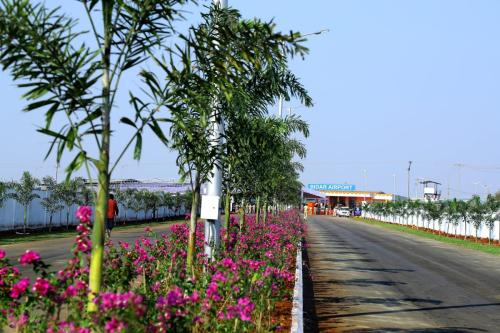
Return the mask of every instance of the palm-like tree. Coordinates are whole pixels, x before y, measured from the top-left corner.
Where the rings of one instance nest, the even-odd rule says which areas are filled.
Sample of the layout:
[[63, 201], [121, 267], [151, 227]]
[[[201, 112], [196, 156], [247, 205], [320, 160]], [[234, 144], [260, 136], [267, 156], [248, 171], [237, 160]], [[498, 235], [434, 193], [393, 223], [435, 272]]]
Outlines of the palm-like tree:
[[66, 229], [69, 229], [70, 218], [70, 214], [72, 206], [81, 203], [81, 199], [79, 196], [79, 190], [81, 182], [75, 179], [73, 180], [67, 180], [59, 185], [58, 193], [61, 201], [64, 203], [66, 210]]
[[464, 224], [464, 233], [465, 237], [463, 238], [467, 239], [468, 236], [467, 231], [467, 226], [470, 222], [471, 218], [469, 203], [469, 202], [462, 200], [458, 200], [457, 203], [458, 214], [459, 214], [461, 219]]
[[[173, 203], [173, 197], [172, 193], [168, 192], [163, 192], [161, 195], [161, 206], [163, 207], [164, 211], [163, 215], [166, 217], [167, 215], [167, 209], [169, 212], [171, 208]], [[170, 211], [169, 214], [170, 216]]]
[[9, 198], [8, 193], [9, 185], [6, 183], [0, 181], [0, 208], [2, 208], [5, 202], [5, 200]]
[[454, 227], [454, 232], [456, 238], [457, 236], [457, 229], [461, 219], [459, 204], [460, 206], [459, 201], [455, 198], [451, 200], [447, 203], [445, 214], [448, 220]]
[[[485, 222], [489, 230], [489, 235], [488, 239], [490, 245], [493, 237], [493, 232], [495, 224], [499, 219], [500, 201], [496, 197], [492, 195], [488, 195], [486, 200], [485, 207]], [[499, 231], [499, 241], [500, 239], [500, 229]]]
[[128, 220], [128, 218], [127, 214], [129, 210], [133, 210], [134, 207], [136, 203], [135, 200], [135, 196], [137, 191], [138, 190], [129, 188], [122, 191], [121, 192], [122, 198], [118, 202], [122, 205], [124, 213], [124, 221], [123, 223]]
[[142, 195], [143, 197], [143, 201], [145, 212], [145, 216], [147, 216], [147, 212], [151, 210], [151, 218], [154, 220], [156, 217], [156, 213], [161, 201], [159, 194], [157, 192], [149, 191], [143, 191]]
[[45, 176], [42, 181], [43, 185], [45, 185], [46, 189], [48, 195], [41, 200], [41, 204], [49, 215], [49, 223], [48, 227], [50, 232], [52, 227], [53, 215], [58, 212], [62, 210], [64, 206], [61, 202], [61, 197], [59, 192], [60, 190], [60, 186], [55, 180], [55, 179], [50, 176]]
[[482, 224], [485, 219], [487, 210], [485, 205], [481, 201], [479, 196], [473, 196], [468, 203], [470, 218], [474, 226], [475, 230], [475, 240], [477, 243], [479, 236], [479, 231]]
[[[95, 312], [98, 306], [91, 300], [100, 290], [102, 263], [104, 252], [104, 231], [110, 178], [114, 168], [135, 140], [134, 158], [139, 160], [142, 146], [142, 135], [145, 128], [152, 128], [154, 133], [164, 141], [164, 136], [156, 118], [158, 108], [140, 104], [132, 92], [131, 105], [135, 114], [129, 118], [123, 118], [122, 122], [133, 127], [133, 134], [121, 152], [116, 149], [118, 158], [114, 164], [110, 163], [111, 129], [111, 115], [124, 73], [150, 59], [150, 55], [163, 47], [174, 31], [174, 22], [182, 17], [180, 6], [185, 4], [188, 0], [155, 0], [141, 1], [81, 0], [82, 9], [89, 21], [89, 31], [77, 31], [78, 21], [67, 16], [58, 9], [47, 8], [45, 2], [34, 1], [0, 0], [0, 62], [5, 70], [10, 71], [14, 79], [19, 81], [19, 86], [28, 90], [24, 95], [30, 102], [26, 110], [44, 109], [46, 122], [39, 131], [50, 136], [53, 142], [49, 151], [57, 151], [57, 162], [61, 160], [64, 151], [77, 151], [67, 169], [69, 178], [72, 172], [84, 167], [89, 175], [93, 166], [97, 172], [98, 187], [94, 223], [90, 272], [88, 309]], [[150, 73], [145, 68], [139, 75], [146, 81]], [[93, 39], [92, 43], [82, 43], [83, 35]], [[59, 115], [68, 122], [54, 121]]]
[[9, 185], [14, 192], [9, 193], [9, 197], [15, 200], [23, 206], [23, 233], [26, 234], [27, 222], [28, 208], [31, 202], [35, 199], [41, 197], [34, 192], [40, 183], [40, 181], [34, 177], [27, 171], [25, 171], [22, 176], [19, 182], [14, 182]]

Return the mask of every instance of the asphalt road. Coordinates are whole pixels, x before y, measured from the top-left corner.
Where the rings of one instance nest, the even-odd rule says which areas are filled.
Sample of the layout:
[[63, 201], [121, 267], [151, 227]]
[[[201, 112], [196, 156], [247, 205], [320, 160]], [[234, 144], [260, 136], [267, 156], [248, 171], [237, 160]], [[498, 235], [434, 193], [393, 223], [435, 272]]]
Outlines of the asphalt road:
[[[22, 254], [27, 250], [37, 251], [46, 264], [50, 264], [53, 270], [58, 270], [64, 267], [67, 261], [71, 256], [71, 249], [76, 235], [76, 231], [74, 236], [54, 239], [20, 243], [0, 246], [3, 249], [7, 252], [7, 256], [11, 261], [11, 263], [15, 263]], [[116, 243], [121, 240], [126, 242], [131, 243], [145, 234], [146, 225], [136, 227], [113, 231], [111, 237], [112, 241]], [[155, 233], [168, 233], [169, 229], [172, 224], [157, 226], [150, 227]], [[29, 267], [23, 267], [19, 265], [21, 272], [31, 277], [34, 276]]]
[[317, 323], [305, 331], [340, 332], [407, 332], [414, 333], [447, 332], [500, 332], [500, 257], [458, 247], [366, 224], [349, 219], [320, 216], [309, 216], [309, 221], [307, 253], [313, 285], [305, 289], [306, 312], [305, 320], [309, 322], [313, 316]]

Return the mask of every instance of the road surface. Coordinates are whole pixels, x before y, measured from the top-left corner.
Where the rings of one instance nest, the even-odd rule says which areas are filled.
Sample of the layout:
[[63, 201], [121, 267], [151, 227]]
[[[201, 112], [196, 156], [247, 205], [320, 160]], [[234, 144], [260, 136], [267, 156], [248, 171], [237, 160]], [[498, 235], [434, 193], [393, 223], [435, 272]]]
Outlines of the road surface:
[[412, 333], [491, 332], [500, 332], [500, 257], [462, 248], [348, 219], [323, 216], [310, 216], [307, 239], [308, 245], [307, 254], [313, 286], [305, 286], [305, 322], [315, 320], [317, 324], [311, 324], [305, 331], [340, 332], [408, 332]]
[[[64, 267], [67, 261], [71, 256], [71, 249], [77, 234], [75, 230], [75, 236], [45, 240], [6, 245], [0, 246], [3, 249], [7, 252], [7, 256], [11, 261], [11, 263], [16, 263], [19, 257], [27, 250], [37, 251], [41, 256], [45, 263], [50, 264], [53, 270], [58, 270]], [[131, 243], [145, 234], [145, 229], [148, 225], [144, 225], [136, 227], [119, 230], [114, 230], [111, 237], [112, 241], [116, 243], [121, 240], [126, 242]], [[153, 231], [159, 234], [168, 232], [172, 224], [150, 227]], [[30, 277], [34, 276], [31, 272], [31, 268], [19, 266], [22, 273], [27, 273]]]

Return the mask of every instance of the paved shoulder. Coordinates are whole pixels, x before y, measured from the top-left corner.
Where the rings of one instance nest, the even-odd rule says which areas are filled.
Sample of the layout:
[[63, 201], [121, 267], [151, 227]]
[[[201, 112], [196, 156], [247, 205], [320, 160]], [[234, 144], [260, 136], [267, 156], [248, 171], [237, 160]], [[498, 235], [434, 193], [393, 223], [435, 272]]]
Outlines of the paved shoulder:
[[345, 332], [500, 332], [500, 257], [452, 246], [435, 241], [379, 228], [347, 219], [317, 216], [309, 218], [308, 251], [318, 325], [320, 331]]

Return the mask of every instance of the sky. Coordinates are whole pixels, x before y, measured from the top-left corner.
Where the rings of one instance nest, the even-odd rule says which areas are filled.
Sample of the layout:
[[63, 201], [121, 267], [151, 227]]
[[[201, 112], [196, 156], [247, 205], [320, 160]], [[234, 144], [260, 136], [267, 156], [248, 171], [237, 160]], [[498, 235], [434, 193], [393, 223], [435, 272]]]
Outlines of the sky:
[[[321, 0], [309, 1], [287, 0], [229, 0], [229, 5], [240, 10], [245, 18], [258, 17], [265, 20], [273, 20], [284, 33], [293, 30], [306, 34], [326, 29], [330, 32], [309, 37], [307, 44], [311, 52], [305, 59], [292, 59], [291, 67], [314, 98], [314, 107], [308, 109], [299, 106], [296, 101], [284, 102], [285, 111], [289, 108], [309, 122], [311, 134], [305, 141], [308, 151], [301, 180], [304, 184], [315, 183], [354, 184], [359, 189], [377, 190], [406, 195], [408, 161], [412, 161], [410, 176], [410, 192], [412, 196], [423, 190], [415, 184], [421, 179], [438, 180], [444, 197], [469, 197], [475, 193], [484, 194], [500, 190], [500, 159], [496, 145], [500, 136], [500, 45], [497, 40], [500, 33], [500, 2], [495, 0], [421, 0], [393, 1]], [[48, 148], [48, 138], [35, 131], [44, 121], [43, 113], [23, 113], [22, 93], [6, 72], [0, 72], [0, 97], [2, 101], [0, 116], [0, 179], [17, 179], [25, 169], [39, 177], [56, 174], [55, 158], [43, 159]], [[142, 160], [136, 163], [129, 153], [115, 171], [114, 178], [160, 179], [178, 179], [174, 153], [161, 146], [152, 135], [145, 135]], [[134, 72], [127, 74], [116, 104], [117, 110], [114, 122], [129, 111], [127, 91], [140, 89], [140, 83]], [[78, 1], [46, 0], [48, 6], [61, 5], [68, 14], [80, 18], [84, 27], [86, 23]], [[131, 132], [123, 125], [118, 125], [113, 136], [112, 157]], [[180, 24], [180, 30], [199, 21], [199, 9], [188, 7], [187, 21]], [[269, 113], [277, 113], [277, 106], [270, 106]], [[61, 167], [58, 172], [60, 178], [63, 172]], [[65, 157], [62, 166], [69, 161]]]

